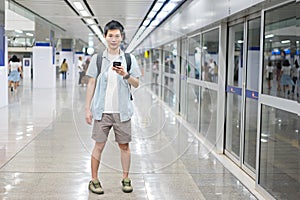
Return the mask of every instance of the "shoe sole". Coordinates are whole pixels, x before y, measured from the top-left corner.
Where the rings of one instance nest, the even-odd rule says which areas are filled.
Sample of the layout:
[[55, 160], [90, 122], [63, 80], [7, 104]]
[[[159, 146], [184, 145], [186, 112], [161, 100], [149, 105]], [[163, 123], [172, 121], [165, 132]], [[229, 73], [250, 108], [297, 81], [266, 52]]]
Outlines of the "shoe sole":
[[104, 191], [100, 192], [96, 192], [90, 189], [90, 187], [88, 188], [90, 192], [91, 191], [93, 193], [97, 194], [101, 195], [99, 194], [104, 194]]
[[123, 192], [126, 193], [130, 193], [134, 191], [132, 190], [127, 190], [129, 191], [125, 190], [122, 189]]

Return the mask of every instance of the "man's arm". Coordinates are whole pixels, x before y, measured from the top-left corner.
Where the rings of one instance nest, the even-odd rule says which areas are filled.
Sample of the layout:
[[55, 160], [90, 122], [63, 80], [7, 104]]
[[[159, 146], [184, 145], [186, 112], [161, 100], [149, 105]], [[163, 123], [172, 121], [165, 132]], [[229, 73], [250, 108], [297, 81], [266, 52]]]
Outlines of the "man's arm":
[[94, 93], [95, 89], [96, 79], [90, 77], [87, 85], [86, 98], [85, 108], [86, 118], [86, 122], [91, 125], [92, 123], [92, 114], [90, 109], [91, 105], [91, 103]]
[[[135, 88], [137, 88], [139, 85], [139, 79], [132, 76], [130, 76], [127, 80], [129, 84], [133, 86]], [[127, 73], [122, 77], [124, 77], [129, 73]]]

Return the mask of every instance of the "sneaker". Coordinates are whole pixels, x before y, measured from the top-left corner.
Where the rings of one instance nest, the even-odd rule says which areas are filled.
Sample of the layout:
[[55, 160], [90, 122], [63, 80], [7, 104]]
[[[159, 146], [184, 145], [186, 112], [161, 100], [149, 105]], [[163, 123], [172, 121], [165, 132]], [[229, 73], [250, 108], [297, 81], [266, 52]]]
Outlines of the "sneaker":
[[131, 185], [131, 180], [128, 178], [124, 178], [122, 181], [122, 191], [126, 193], [129, 193], [133, 191], [133, 187]]
[[89, 182], [89, 190], [94, 193], [99, 194], [104, 194], [104, 192], [100, 183], [99, 180], [93, 180]]

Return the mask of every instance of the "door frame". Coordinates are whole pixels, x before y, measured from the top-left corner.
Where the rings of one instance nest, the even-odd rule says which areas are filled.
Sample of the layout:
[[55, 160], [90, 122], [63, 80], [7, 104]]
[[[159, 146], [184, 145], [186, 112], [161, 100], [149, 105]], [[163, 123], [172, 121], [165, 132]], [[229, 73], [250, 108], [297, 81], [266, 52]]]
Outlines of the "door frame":
[[[245, 137], [245, 124], [246, 104], [247, 76], [248, 43], [248, 22], [255, 19], [259, 18], [262, 23], [262, 17], [261, 12], [257, 12], [245, 17], [241, 17], [238, 19], [228, 23], [227, 26], [227, 42], [228, 40], [230, 26], [231, 27], [238, 24], [243, 24], [243, 47], [242, 52], [243, 50], [242, 60], [243, 58], [242, 65], [242, 87], [236, 87], [241, 89], [241, 95], [242, 101], [241, 99], [240, 128], [240, 147], [239, 145], [240, 153], [239, 158], [232, 154], [230, 151], [226, 150], [226, 143], [224, 145], [224, 153], [244, 171], [248, 174], [255, 180], [257, 172], [257, 166], [256, 169], [252, 169], [248, 166], [244, 164], [245, 142], [244, 143]], [[228, 68], [228, 52], [227, 54], [226, 73]], [[224, 127], [225, 137], [225, 142], [226, 140], [226, 129]], [[261, 69], [261, 59], [260, 57], [259, 66]], [[259, 56], [262, 52], [262, 47], [260, 49]], [[260, 84], [258, 88], [258, 94], [260, 91]], [[226, 79], [226, 87], [231, 85], [227, 85], [227, 76]], [[260, 36], [262, 33], [262, 28], [260, 31]], [[259, 116], [259, 108], [258, 110], [257, 116]], [[225, 90], [226, 94], [226, 101], [227, 99], [227, 93]], [[224, 106], [227, 107], [227, 102]], [[261, 47], [261, 41], [259, 46]], [[256, 158], [257, 156], [257, 150], [256, 152]], [[224, 126], [226, 127], [226, 122]], [[228, 49], [228, 44], [227, 47]], [[259, 102], [258, 105], [259, 107]], [[257, 157], [256, 160], [257, 162]]]

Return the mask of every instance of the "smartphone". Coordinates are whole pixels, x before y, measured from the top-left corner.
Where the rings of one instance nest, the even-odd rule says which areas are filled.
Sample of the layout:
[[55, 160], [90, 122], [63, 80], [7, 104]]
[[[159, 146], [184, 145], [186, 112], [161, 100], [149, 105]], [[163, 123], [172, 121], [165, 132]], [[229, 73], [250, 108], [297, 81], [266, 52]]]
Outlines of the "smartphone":
[[119, 62], [115, 61], [114, 63], [113, 61], [113, 66], [117, 68], [121, 68], [118, 66], [121, 66], [121, 62]]

